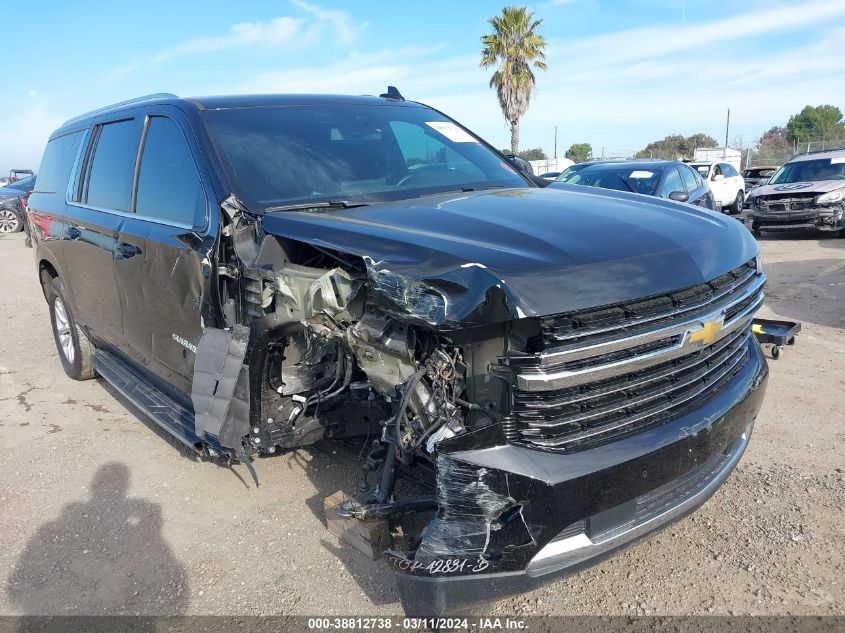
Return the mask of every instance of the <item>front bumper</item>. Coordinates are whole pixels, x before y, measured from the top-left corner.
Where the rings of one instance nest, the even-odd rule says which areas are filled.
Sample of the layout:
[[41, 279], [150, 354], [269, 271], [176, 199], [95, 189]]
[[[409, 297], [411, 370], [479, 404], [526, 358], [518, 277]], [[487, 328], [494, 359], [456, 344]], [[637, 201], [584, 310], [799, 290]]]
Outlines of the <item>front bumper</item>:
[[845, 227], [845, 209], [839, 206], [833, 207], [825, 207], [821, 206], [788, 213], [762, 213], [753, 210], [748, 216], [752, 230], [759, 230], [773, 232], [803, 230], [839, 231]]
[[[765, 390], [768, 368], [756, 342], [749, 361], [731, 383], [698, 410], [664, 424], [603, 445], [570, 454], [550, 453], [512, 445], [498, 445], [491, 448], [471, 448], [473, 435], [493, 432], [491, 427], [453, 439], [448, 447], [441, 446], [439, 469], [449, 471], [437, 483], [447, 491], [440, 496], [438, 513], [428, 526], [413, 562], [399, 555], [387, 557], [397, 574], [397, 581], [404, 608], [409, 615], [435, 616], [460, 613], [502, 597], [527, 591], [592, 564], [697, 509], [727, 479], [746, 448]], [[488, 446], [489, 437], [474, 440]]]

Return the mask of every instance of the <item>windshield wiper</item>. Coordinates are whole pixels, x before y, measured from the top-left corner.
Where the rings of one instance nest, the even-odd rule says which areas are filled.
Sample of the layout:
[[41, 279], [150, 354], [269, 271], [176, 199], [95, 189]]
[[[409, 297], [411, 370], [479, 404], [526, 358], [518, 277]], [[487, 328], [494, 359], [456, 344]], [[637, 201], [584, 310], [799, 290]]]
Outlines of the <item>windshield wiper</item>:
[[627, 179], [621, 175], [617, 173], [616, 175], [619, 180], [622, 181], [629, 190], [629, 191], [633, 193], [637, 193], [637, 191], [635, 190]]
[[356, 202], [351, 202], [347, 200], [330, 200], [328, 201], [321, 201], [309, 202], [275, 206], [266, 208], [264, 212], [287, 211], [315, 209], [347, 209], [359, 207], [368, 206], [368, 203]]
[[488, 189], [507, 188], [503, 185], [488, 185], [490, 186], [477, 187], [463, 186], [455, 189], [439, 190], [421, 194], [421, 197], [452, 193], [457, 193], [474, 192]]

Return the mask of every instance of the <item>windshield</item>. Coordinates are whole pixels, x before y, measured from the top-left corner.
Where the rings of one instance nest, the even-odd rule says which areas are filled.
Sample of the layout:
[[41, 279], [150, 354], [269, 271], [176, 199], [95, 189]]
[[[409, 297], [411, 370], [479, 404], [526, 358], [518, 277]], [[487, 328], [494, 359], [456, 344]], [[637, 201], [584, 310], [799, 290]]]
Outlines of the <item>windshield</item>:
[[786, 164], [772, 177], [768, 184], [773, 185], [812, 181], [845, 180], [845, 156], [838, 157], [798, 161]]
[[22, 191], [31, 190], [34, 186], [36, 176], [27, 176], [7, 185], [7, 188], [13, 190], [18, 190]]
[[639, 193], [654, 196], [660, 176], [660, 169], [652, 169], [644, 167], [627, 166], [623, 164], [605, 165], [597, 165], [593, 164], [569, 173], [569, 175], [563, 178], [572, 167], [562, 174], [558, 181], [574, 184]]
[[578, 163], [570, 166], [563, 171], [554, 179], [558, 182], [569, 182], [569, 178], [583, 169], [589, 167], [595, 163], [588, 163]]
[[207, 128], [228, 173], [234, 192], [252, 211], [265, 211], [272, 208], [311, 202], [348, 202], [359, 203], [410, 198], [439, 192], [500, 187], [526, 187], [531, 185], [515, 169], [472, 135], [444, 116], [430, 109], [414, 105], [321, 105], [225, 109], [203, 113]]
[[744, 175], [745, 178], [763, 178], [772, 176], [776, 170], [771, 168], [767, 168], [765, 169], [749, 169], [745, 170]]
[[690, 165], [695, 169], [696, 169], [701, 176], [706, 179], [709, 175], [710, 169], [710, 165], [706, 164], [701, 165]]

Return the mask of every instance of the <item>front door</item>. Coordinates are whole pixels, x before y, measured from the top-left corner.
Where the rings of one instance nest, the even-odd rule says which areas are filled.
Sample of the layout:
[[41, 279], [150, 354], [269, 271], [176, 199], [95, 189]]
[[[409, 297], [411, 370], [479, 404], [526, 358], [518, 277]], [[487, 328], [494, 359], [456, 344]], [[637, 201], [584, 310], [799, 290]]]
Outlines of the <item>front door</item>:
[[187, 398], [190, 394], [196, 348], [202, 333], [201, 307], [203, 302], [204, 282], [210, 272], [210, 253], [214, 241], [208, 219], [210, 215], [198, 158], [188, 141], [191, 137], [183, 131], [188, 126], [173, 109], [150, 110], [145, 117], [143, 139], [138, 163], [133, 215], [121, 225], [117, 237], [125, 254], [114, 262], [123, 304], [123, 324], [130, 354], [136, 361]]

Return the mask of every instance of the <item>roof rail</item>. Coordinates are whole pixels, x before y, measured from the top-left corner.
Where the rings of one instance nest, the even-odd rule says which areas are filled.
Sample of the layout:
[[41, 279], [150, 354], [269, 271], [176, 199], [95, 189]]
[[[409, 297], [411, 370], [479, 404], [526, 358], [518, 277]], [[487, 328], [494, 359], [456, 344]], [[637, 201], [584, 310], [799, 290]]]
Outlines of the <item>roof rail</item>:
[[167, 98], [178, 98], [177, 95], [170, 93], [154, 93], [130, 99], [116, 103], [93, 110], [68, 119], [63, 125], [66, 125], [75, 121], [108, 111], [120, 107], [156, 99]]
[[807, 152], [798, 152], [792, 155], [794, 157], [822, 153], [828, 153], [838, 151], [845, 151], [845, 147], [835, 147], [833, 148], [814, 150]]

